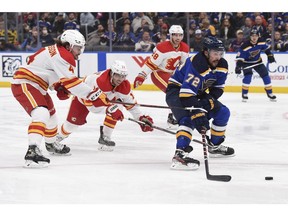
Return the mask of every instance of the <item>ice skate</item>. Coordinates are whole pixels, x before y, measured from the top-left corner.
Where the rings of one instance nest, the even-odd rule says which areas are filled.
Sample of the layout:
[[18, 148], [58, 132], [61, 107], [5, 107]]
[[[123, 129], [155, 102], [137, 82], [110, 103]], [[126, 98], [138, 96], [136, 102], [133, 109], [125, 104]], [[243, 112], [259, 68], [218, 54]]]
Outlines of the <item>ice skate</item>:
[[221, 145], [215, 145], [212, 147], [208, 146], [209, 157], [214, 158], [218, 158], [222, 157], [223, 158], [227, 157], [231, 157], [235, 156], [234, 151], [234, 149], [230, 147], [225, 146], [220, 144]]
[[25, 163], [24, 167], [27, 168], [41, 168], [48, 167], [49, 163], [50, 163], [50, 159], [44, 157], [42, 154], [41, 150], [35, 145], [30, 145], [24, 158], [25, 159]]
[[185, 150], [180, 149], [176, 149], [174, 157], [172, 159], [172, 164], [170, 168], [174, 170], [196, 170], [199, 168], [200, 164], [200, 162], [199, 161], [192, 158], [188, 157], [193, 148], [191, 146], [187, 146]]
[[174, 116], [173, 117], [173, 113], [170, 113], [169, 112], [167, 121], [168, 127], [167, 129], [176, 130], [178, 127], [178, 123]]
[[277, 101], [276, 96], [272, 93], [269, 94], [268, 92], [267, 95], [271, 102], [276, 102]]
[[64, 138], [62, 138], [58, 136], [57, 135], [56, 141], [53, 143], [45, 143], [46, 149], [49, 153], [49, 154], [53, 155], [62, 156], [69, 156], [71, 155], [70, 150], [70, 148], [65, 145], [64, 145], [60, 143], [63, 139]]
[[248, 95], [246, 94], [242, 94], [242, 102], [248, 102]]
[[104, 135], [103, 130], [103, 126], [100, 126], [100, 137], [98, 141], [99, 146], [98, 149], [98, 150], [103, 151], [113, 151], [115, 146], [115, 142], [110, 140], [110, 138]]

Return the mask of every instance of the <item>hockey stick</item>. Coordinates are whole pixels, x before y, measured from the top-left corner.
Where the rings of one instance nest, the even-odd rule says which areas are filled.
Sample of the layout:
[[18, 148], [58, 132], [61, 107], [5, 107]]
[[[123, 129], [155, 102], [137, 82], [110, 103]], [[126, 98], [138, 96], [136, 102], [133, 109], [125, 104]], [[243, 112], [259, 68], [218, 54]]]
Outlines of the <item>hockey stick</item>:
[[[152, 128], [168, 133], [174, 135], [176, 135], [176, 132], [171, 131], [164, 128], [159, 127], [154, 125], [152, 125]], [[146, 123], [141, 121], [130, 118], [124, 118], [128, 120], [136, 123], [145, 125]], [[191, 141], [204, 145], [208, 145], [208, 146], [210, 145], [205, 142], [199, 141], [201, 140], [192, 139]]]
[[246, 67], [241, 70], [243, 71], [247, 69], [252, 68], [259, 65], [263, 64], [263, 62], [259, 63], [252, 65]]
[[208, 156], [207, 151], [206, 134], [206, 128], [205, 130], [203, 129], [201, 133], [202, 137], [203, 148], [204, 158], [205, 168], [206, 176], [208, 180], [217, 181], [229, 182], [230, 181], [232, 177], [229, 175], [211, 175], [209, 172]]
[[[168, 130], [164, 128], [159, 127], [154, 125], [151, 126], [149, 125], [151, 127], [158, 130], [168, 133], [175, 135], [176, 133], [172, 131]], [[127, 120], [135, 122], [139, 124], [146, 125], [146, 123], [141, 121], [130, 118], [127, 118]]]
[[179, 109], [192, 111], [193, 110], [200, 110], [207, 113], [207, 111], [206, 110], [202, 108], [188, 107], [176, 107], [162, 106], [158, 105], [144, 104], [132, 103], [124, 102], [116, 100], [116, 102], [114, 99], [113, 101], [109, 101], [109, 102], [117, 104], [128, 105], [134, 106], [133, 105], [144, 107], [155, 108], [170, 109], [174, 108], [172, 109]]

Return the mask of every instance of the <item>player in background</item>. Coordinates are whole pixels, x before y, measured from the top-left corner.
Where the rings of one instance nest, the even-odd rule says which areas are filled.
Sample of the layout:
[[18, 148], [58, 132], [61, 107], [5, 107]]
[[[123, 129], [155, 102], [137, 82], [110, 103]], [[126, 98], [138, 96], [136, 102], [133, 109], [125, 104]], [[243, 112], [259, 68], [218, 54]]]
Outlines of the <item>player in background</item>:
[[[80, 126], [85, 124], [87, 116], [89, 112], [96, 113], [100, 113], [106, 110], [106, 115], [104, 121], [103, 126], [100, 126], [100, 137], [98, 141], [99, 145], [99, 150], [104, 151], [113, 151], [115, 146], [115, 142], [111, 140], [112, 133], [116, 125], [117, 121], [123, 121], [124, 116], [121, 110], [122, 106], [118, 106], [117, 104], [110, 103], [109, 101], [117, 100], [128, 103], [137, 103], [131, 90], [131, 84], [126, 78], [128, 73], [125, 61], [116, 60], [112, 64], [110, 68], [104, 71], [86, 76], [83, 81], [92, 88], [97, 89], [103, 93], [94, 101], [88, 101], [75, 96], [72, 101], [66, 120], [62, 125], [56, 140], [59, 142], [66, 138]], [[148, 115], [143, 115], [138, 107], [134, 105], [123, 105], [132, 115], [134, 119], [147, 123], [144, 125], [140, 125], [142, 132], [153, 131], [152, 125], [154, 120]]]
[[[265, 52], [268, 58], [268, 63], [276, 62], [274, 56], [270, 50], [270, 45], [267, 45], [265, 41], [261, 38], [257, 29], [252, 29], [250, 33], [250, 40], [245, 42], [240, 48], [237, 54], [236, 59], [237, 63], [236, 64], [235, 73], [240, 75], [243, 69], [244, 77], [242, 83], [242, 101], [247, 103], [248, 98], [248, 94], [249, 88], [252, 78], [253, 73], [252, 68], [259, 74], [262, 79], [264, 83], [264, 88], [268, 97], [272, 101], [276, 101], [276, 96], [273, 94], [271, 81], [268, 70], [263, 63], [260, 55], [262, 50]], [[246, 67], [250, 67], [246, 69]]]
[[184, 169], [191, 170], [198, 169], [200, 163], [199, 161], [189, 157], [189, 153], [194, 149], [190, 145], [193, 130], [196, 129], [200, 133], [204, 130], [206, 131], [210, 129], [209, 119], [213, 119], [211, 126], [211, 136], [206, 136], [207, 140], [210, 145], [208, 149], [210, 157], [225, 157], [234, 156], [234, 149], [221, 144], [224, 142], [226, 128], [230, 115], [229, 109], [218, 100], [222, 95], [228, 71], [228, 63], [223, 57], [225, 48], [222, 42], [215, 37], [209, 36], [204, 39], [203, 47], [203, 51], [199, 52], [193, 57], [187, 58], [186, 62], [178, 68], [169, 80], [166, 95], [166, 101], [169, 106], [174, 107], [192, 107], [205, 109], [206, 110], [197, 109], [190, 111], [172, 108], [173, 113], [179, 123], [178, 130], [176, 134], [176, 150], [172, 162], [171, 169]]
[[11, 89], [13, 94], [16, 99], [31, 117], [32, 121], [29, 125], [28, 130], [28, 150], [25, 156], [26, 163], [25, 164], [26, 167], [46, 167], [51, 161], [42, 155], [40, 148], [41, 141], [44, 135], [45, 142], [49, 144], [52, 150], [62, 154], [67, 154], [71, 150], [67, 147], [62, 145], [56, 145], [57, 123], [56, 111], [52, 100], [47, 90], [49, 89], [59, 91], [63, 86], [73, 95], [90, 100], [95, 100], [100, 94], [84, 83], [73, 73], [76, 65], [76, 61], [85, 48], [85, 40], [83, 35], [76, 30], [66, 30], [60, 37], [56, 44], [39, 49], [36, 53], [32, 54], [29, 58], [26, 65], [22, 65], [14, 74], [11, 84]]
[[[166, 41], [160, 43], [154, 48], [153, 53], [147, 60], [142, 68], [142, 72], [140, 72], [134, 81], [134, 88], [141, 86], [150, 73], [151, 75], [151, 79], [154, 84], [161, 90], [165, 93], [167, 88], [168, 80], [175, 70], [177, 66], [185, 62], [186, 59], [189, 55], [189, 47], [186, 43], [182, 41], [184, 32], [180, 25], [172, 25], [169, 30], [170, 40]], [[169, 126], [176, 125], [178, 124], [173, 115], [171, 111], [168, 116], [167, 122]]]

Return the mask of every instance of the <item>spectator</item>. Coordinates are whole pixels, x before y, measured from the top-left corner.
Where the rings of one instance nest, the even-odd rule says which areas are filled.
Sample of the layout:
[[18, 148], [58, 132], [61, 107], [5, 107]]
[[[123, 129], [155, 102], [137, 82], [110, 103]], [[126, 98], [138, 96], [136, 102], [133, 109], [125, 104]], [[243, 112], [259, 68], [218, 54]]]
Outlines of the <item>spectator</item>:
[[196, 22], [193, 18], [191, 21], [190, 19], [189, 32], [189, 37], [192, 38], [196, 35], [195, 34], [196, 30], [200, 27], [198, 26], [197, 26]]
[[230, 52], [238, 52], [238, 51], [240, 48], [243, 42], [245, 41], [243, 32], [240, 28], [238, 31], [237, 29], [236, 35], [236, 39], [233, 40], [230, 44], [228, 50]]
[[270, 23], [267, 25], [266, 32], [261, 36], [265, 41], [270, 40], [271, 41], [272, 36], [272, 32], [273, 28], [272, 23]]
[[73, 29], [75, 29], [79, 31], [80, 30], [80, 26], [78, 22], [77, 23], [76, 14], [72, 12], [70, 14], [69, 12], [68, 19], [65, 23], [64, 26], [64, 30]]
[[56, 37], [61, 34], [62, 34], [64, 29], [64, 25], [66, 22], [67, 21], [63, 18], [66, 17], [65, 13], [59, 12], [55, 19], [54, 24], [53, 22], [53, 27], [52, 32], [57, 35], [55, 35]]
[[136, 41], [136, 38], [133, 32], [131, 31], [130, 24], [124, 24], [123, 31], [118, 35], [116, 45], [124, 46], [125, 47], [130, 46], [134, 46]]
[[284, 26], [284, 32], [283, 30], [282, 37], [283, 41], [288, 42], [288, 22], [286, 22]]
[[84, 12], [80, 14], [80, 25], [86, 25], [92, 27], [94, 27], [95, 23], [95, 19], [93, 15], [91, 14], [93, 13], [88, 12]]
[[152, 31], [154, 29], [154, 25], [151, 19], [142, 12], [138, 12], [140, 13], [137, 13], [137, 15], [133, 20], [131, 26], [133, 30], [133, 34], [134, 32], [136, 35], [136, 31], [140, 28], [142, 23], [142, 19], [145, 19], [147, 21], [149, 30]]
[[199, 52], [203, 50], [203, 44], [204, 38], [202, 34], [202, 31], [200, 29], [196, 29], [194, 37], [191, 39], [190, 46], [190, 51], [193, 52]]
[[246, 40], [250, 39], [250, 34], [253, 24], [252, 19], [250, 17], [246, 17], [245, 19], [245, 23], [241, 28], [242, 32], [243, 30], [244, 39]]
[[1, 39], [0, 42], [0, 51], [16, 51], [17, 49], [14, 45], [10, 43], [6, 43], [5, 39]]
[[221, 25], [221, 27], [219, 33], [219, 37], [226, 41], [229, 39], [234, 38], [235, 38], [235, 33], [234, 29], [229, 20], [230, 19], [224, 19]]
[[105, 31], [105, 30], [102, 24], [100, 24], [97, 26], [97, 30], [94, 31], [88, 34], [87, 47], [88, 50], [93, 50], [93, 47], [99, 45], [100, 45], [101, 36], [102, 37], [104, 37]]
[[149, 26], [148, 22], [144, 19], [142, 19], [141, 22], [141, 27], [140, 27], [136, 30], [135, 35], [138, 41], [139, 40], [142, 38], [142, 35], [144, 31], [148, 31], [150, 35], [151, 33], [150, 29], [149, 31]]
[[47, 47], [45, 46], [53, 45], [55, 42], [53, 38], [49, 32], [47, 28], [48, 27], [43, 27], [41, 31], [40, 40], [40, 41], [42, 45], [42, 47]]
[[135, 51], [145, 52], [149, 52], [153, 50], [156, 44], [152, 41], [150, 35], [149, 31], [144, 31], [142, 35], [142, 37], [135, 45]]
[[[114, 26], [115, 25], [112, 24], [108, 25], [108, 31], [105, 32], [104, 35], [103, 34], [100, 38], [100, 45], [107, 46], [108, 46], [110, 42], [108, 41], [112, 40], [112, 44], [114, 44], [116, 42], [117, 38], [117, 32], [115, 32], [114, 27]], [[111, 32], [111, 39], [110, 36], [110, 30]]]
[[27, 37], [21, 45], [21, 50], [28, 51], [32, 51], [34, 52], [40, 49], [42, 46], [40, 42], [39, 40], [38, 42], [38, 32], [37, 27], [33, 27], [31, 33], [31, 34], [28, 38]]
[[252, 28], [257, 30], [259, 32], [260, 36], [260, 37], [266, 32], [266, 28], [263, 24], [262, 17], [260, 16], [256, 16], [255, 19], [255, 23]]
[[128, 12], [123, 12], [120, 18], [116, 20], [115, 25], [116, 23], [116, 30], [117, 32], [121, 32], [123, 28], [124, 24], [131, 24], [131, 22], [130, 17]]
[[208, 18], [206, 18], [202, 20], [202, 29], [201, 29], [205, 37], [211, 36], [215, 36], [216, 34], [216, 30], [214, 26], [210, 25], [210, 22]]
[[243, 13], [241, 12], [237, 12], [234, 16], [234, 23], [235, 21], [234, 29], [240, 29], [245, 23], [245, 18]]
[[52, 26], [50, 22], [49, 23], [49, 19], [48, 16], [49, 18], [49, 13], [47, 12], [45, 12], [41, 14], [41, 17], [38, 23], [39, 23], [39, 26], [40, 30], [44, 27], [46, 27], [50, 34], [51, 31], [52, 33]]

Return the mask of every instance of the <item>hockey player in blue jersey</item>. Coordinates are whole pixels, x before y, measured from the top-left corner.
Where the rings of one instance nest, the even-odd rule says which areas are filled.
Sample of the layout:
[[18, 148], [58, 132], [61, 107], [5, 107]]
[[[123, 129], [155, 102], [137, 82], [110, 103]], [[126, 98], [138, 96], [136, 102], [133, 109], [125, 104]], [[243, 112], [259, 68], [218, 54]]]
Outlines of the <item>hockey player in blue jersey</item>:
[[230, 110], [217, 99], [222, 96], [228, 72], [228, 62], [223, 58], [224, 50], [224, 46], [222, 42], [216, 38], [211, 36], [204, 39], [204, 49], [193, 57], [187, 58], [185, 64], [181, 65], [170, 78], [168, 84], [166, 91], [166, 102], [171, 107], [188, 107], [203, 108], [190, 111], [174, 108], [171, 109], [178, 122], [179, 126], [176, 135], [177, 142], [175, 154], [172, 160], [171, 169], [184, 169], [193, 170], [198, 168], [201, 162], [188, 156], [193, 149], [190, 145], [194, 128], [200, 133], [204, 129], [209, 131], [210, 127], [209, 119], [213, 119], [211, 126], [211, 137], [207, 136], [207, 140], [211, 145], [208, 149], [210, 157], [225, 157], [234, 156], [234, 150], [233, 148], [222, 145], [225, 138], [225, 131], [230, 115]]
[[263, 63], [260, 55], [262, 50], [265, 52], [268, 58], [268, 63], [276, 62], [274, 56], [270, 50], [270, 46], [266, 44], [264, 40], [261, 39], [259, 33], [256, 29], [252, 29], [250, 33], [250, 40], [245, 42], [241, 47], [238, 52], [236, 58], [237, 63], [236, 64], [235, 73], [240, 75], [243, 70], [244, 76], [242, 83], [242, 101], [247, 103], [248, 98], [248, 94], [249, 88], [252, 78], [253, 73], [252, 70], [253, 69], [259, 74], [262, 79], [264, 83], [264, 88], [268, 97], [272, 101], [276, 101], [276, 96], [273, 94], [271, 80], [267, 69]]

